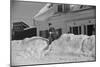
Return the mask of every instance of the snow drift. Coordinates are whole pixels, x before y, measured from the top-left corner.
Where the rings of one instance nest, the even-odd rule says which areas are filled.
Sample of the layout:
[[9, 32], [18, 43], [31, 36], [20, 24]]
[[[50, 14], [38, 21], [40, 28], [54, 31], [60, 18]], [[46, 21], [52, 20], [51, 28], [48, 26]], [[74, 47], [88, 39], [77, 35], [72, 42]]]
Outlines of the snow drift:
[[94, 56], [95, 52], [95, 38], [94, 34], [93, 36], [79, 35], [67, 34], [63, 34], [60, 38], [52, 42], [51, 47], [50, 45], [50, 49], [52, 49], [52, 52], [57, 54], [57, 53], [61, 55], [60, 53], [64, 53], [67, 54], [65, 53], [70, 54], [77, 55], [75, 54], [79, 55], [92, 56]]
[[85, 35], [81, 35], [67, 34], [62, 34], [62, 35], [59, 39], [55, 40], [49, 45], [48, 44], [49, 40], [45, 38], [39, 37], [25, 38], [27, 39], [21, 40], [16, 40], [11, 42], [11, 48], [12, 52], [11, 50], [12, 65], [13, 63], [16, 64], [15, 62], [19, 62], [20, 63], [18, 60], [19, 55], [20, 56], [22, 60], [23, 57], [23, 60], [27, 58], [33, 57], [32, 58], [32, 59], [34, 58], [40, 60], [42, 58], [51, 57], [49, 56], [54, 56], [56, 58], [55, 56], [64, 57], [68, 58], [66, 57], [70, 56], [68, 57], [73, 56], [70, 58], [77, 57], [90, 57], [95, 58], [95, 35], [89, 36]]

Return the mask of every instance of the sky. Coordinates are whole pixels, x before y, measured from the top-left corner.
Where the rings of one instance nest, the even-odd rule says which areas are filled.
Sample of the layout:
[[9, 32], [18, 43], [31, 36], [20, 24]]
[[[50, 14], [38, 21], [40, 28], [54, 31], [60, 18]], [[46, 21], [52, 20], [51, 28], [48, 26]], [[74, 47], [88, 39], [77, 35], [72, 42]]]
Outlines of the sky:
[[40, 9], [44, 7], [46, 3], [40, 2], [42, 3], [38, 2], [35, 2], [31, 1], [33, 2], [23, 1], [15, 1], [11, 2], [11, 23], [23, 21], [24, 22], [30, 26], [34, 26], [34, 24], [33, 17], [38, 13]]

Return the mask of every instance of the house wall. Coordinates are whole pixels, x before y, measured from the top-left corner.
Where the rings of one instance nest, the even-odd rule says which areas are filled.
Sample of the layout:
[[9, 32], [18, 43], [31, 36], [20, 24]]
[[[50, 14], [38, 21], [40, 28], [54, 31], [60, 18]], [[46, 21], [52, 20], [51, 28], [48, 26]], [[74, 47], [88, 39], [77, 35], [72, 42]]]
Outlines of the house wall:
[[[69, 28], [72, 25], [76, 24], [77, 25], [91, 24], [88, 22], [91, 21], [91, 23], [95, 24], [96, 22], [95, 22], [95, 10], [94, 9], [86, 10], [85, 11], [75, 12], [74, 13], [67, 13], [67, 14], [63, 14], [61, 16], [55, 16], [55, 17], [53, 17], [49, 21], [39, 21], [37, 22], [38, 33], [40, 30], [47, 30], [48, 29], [48, 24], [49, 22], [52, 23], [52, 26], [56, 29], [58, 28], [62, 28], [62, 33], [68, 33], [69, 32]], [[38, 34], [39, 34], [39, 33]]]
[[90, 18], [92, 19], [88, 19], [78, 20], [72, 21], [68, 23], [65, 23], [66, 27], [66, 30], [65, 30], [67, 34], [70, 30], [69, 27], [77, 26], [81, 26], [81, 33], [84, 34], [84, 27], [83, 29], [84, 25], [87, 25], [96, 24], [96, 19], [94, 18]]

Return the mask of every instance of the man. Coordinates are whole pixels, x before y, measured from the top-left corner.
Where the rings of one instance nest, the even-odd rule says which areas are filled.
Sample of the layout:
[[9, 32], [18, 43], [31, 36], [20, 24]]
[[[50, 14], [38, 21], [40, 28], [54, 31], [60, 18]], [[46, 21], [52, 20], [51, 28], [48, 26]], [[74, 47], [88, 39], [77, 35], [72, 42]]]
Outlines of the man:
[[49, 35], [48, 40], [49, 38], [49, 44], [51, 44], [51, 42], [55, 40], [57, 37], [56, 31], [54, 27], [50, 26], [53, 24], [49, 23], [48, 26], [49, 24]]

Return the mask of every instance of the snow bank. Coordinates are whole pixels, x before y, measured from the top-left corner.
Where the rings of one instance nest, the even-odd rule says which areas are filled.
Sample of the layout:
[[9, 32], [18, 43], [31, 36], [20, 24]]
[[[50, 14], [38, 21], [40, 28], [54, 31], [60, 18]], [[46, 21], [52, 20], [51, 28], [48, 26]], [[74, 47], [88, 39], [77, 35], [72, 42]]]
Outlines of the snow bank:
[[[19, 41], [12, 41], [12, 46], [13, 44], [12, 49], [13, 49], [12, 52], [16, 50], [17, 48], [19, 50], [20, 48], [23, 52], [24, 51], [28, 54], [30, 54], [27, 56], [34, 56], [36, 58], [40, 58], [41, 57], [44, 50], [48, 45], [47, 44], [48, 40], [44, 38], [40, 37], [33, 37], [31, 38], [27, 38], [23, 40]], [[18, 47], [19, 45], [20, 47], [21, 48]]]
[[49, 50], [53, 50], [50, 52], [53, 53], [57, 54], [57, 52], [60, 56], [61, 54], [59, 53], [66, 53], [64, 54], [68, 53], [66, 54], [72, 54], [73, 53], [79, 55], [92, 56], [94, 54], [95, 56], [95, 36], [93, 35], [94, 36], [80, 35], [67, 34], [63, 34], [59, 39], [52, 42], [50, 47]]
[[18, 64], [20, 60], [18, 62], [18, 58], [20, 55], [21, 59], [20, 57], [21, 60], [23, 57], [23, 60], [27, 58], [33, 57], [31, 58], [33, 59], [35, 58], [34, 62], [35, 61], [37, 60], [35, 59], [39, 59], [53, 56], [53, 57], [57, 58], [57, 56], [64, 57], [66, 57], [68, 60], [68, 55], [71, 58], [81, 57], [80, 58], [84, 57], [82, 58], [87, 57], [95, 57], [95, 35], [89, 36], [85, 35], [81, 35], [67, 34], [63, 34], [59, 39], [55, 40], [49, 45], [48, 44], [49, 40], [41, 37], [37, 37], [27, 38], [23, 40], [19, 40], [13, 41], [11, 43], [12, 55], [12, 59], [14, 62], [15, 64], [17, 60]]

